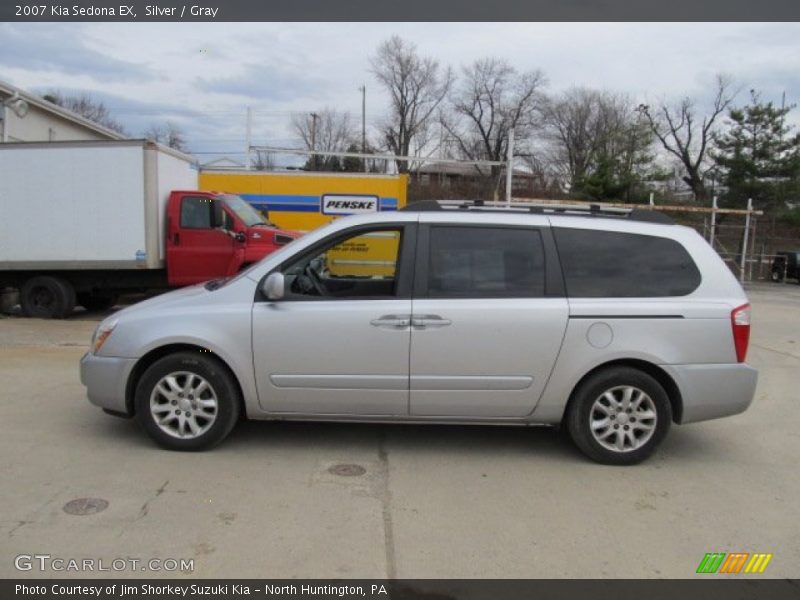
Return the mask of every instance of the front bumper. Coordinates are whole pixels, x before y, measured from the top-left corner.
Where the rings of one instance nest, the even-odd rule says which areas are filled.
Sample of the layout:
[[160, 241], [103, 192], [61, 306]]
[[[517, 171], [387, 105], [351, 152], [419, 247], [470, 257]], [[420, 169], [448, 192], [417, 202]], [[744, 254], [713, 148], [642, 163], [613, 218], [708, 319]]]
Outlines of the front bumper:
[[80, 360], [80, 379], [82, 384], [87, 387], [88, 398], [91, 403], [108, 411], [128, 415], [132, 414], [127, 406], [126, 397], [126, 387], [130, 374], [136, 363], [136, 359], [97, 356], [87, 352]]
[[754, 398], [758, 374], [757, 370], [746, 364], [662, 365], [663, 369], [673, 378], [680, 390], [683, 407], [680, 424], [708, 420], [738, 414], [746, 410]]

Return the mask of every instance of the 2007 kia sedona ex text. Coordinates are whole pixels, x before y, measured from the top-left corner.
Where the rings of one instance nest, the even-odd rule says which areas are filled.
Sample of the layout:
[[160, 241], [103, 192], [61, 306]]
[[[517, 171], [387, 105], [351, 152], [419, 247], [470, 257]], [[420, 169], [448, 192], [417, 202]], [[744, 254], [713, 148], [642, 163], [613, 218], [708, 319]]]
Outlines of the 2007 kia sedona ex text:
[[648, 457], [665, 437], [672, 423], [684, 424], [742, 413], [753, 400], [758, 372], [745, 363], [750, 330], [750, 307], [741, 286], [714, 250], [695, 232], [651, 211], [524, 205], [504, 207], [476, 202], [418, 202], [401, 211], [345, 217], [294, 241], [236, 276], [171, 292], [128, 307], [99, 323], [89, 352], [81, 359], [81, 377], [92, 403], [115, 415], [134, 416], [157, 443], [174, 450], [201, 450], [221, 442], [240, 418], [423, 423], [451, 423], [564, 426], [580, 450], [597, 462], [632, 465]]

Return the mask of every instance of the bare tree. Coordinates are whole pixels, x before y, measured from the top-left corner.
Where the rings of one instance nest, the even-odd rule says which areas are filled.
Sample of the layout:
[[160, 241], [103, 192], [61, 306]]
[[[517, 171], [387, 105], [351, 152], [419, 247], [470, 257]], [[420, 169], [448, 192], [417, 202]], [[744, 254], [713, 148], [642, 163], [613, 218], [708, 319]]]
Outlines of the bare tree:
[[[356, 131], [355, 122], [349, 112], [341, 112], [328, 108], [312, 113], [296, 113], [291, 116], [291, 127], [301, 139], [305, 149], [326, 152], [345, 152], [355, 140], [360, 139]], [[306, 165], [313, 170], [342, 170], [342, 163], [338, 157], [320, 157], [314, 154]]]
[[551, 143], [550, 162], [572, 189], [589, 170], [593, 157], [597, 151], [597, 140], [595, 120], [598, 92], [582, 88], [569, 90], [556, 98], [551, 98], [546, 104], [544, 110], [547, 138]]
[[[422, 57], [417, 53], [416, 46], [393, 35], [378, 47], [375, 55], [370, 59], [371, 71], [378, 81], [388, 92], [391, 104], [389, 117], [380, 125], [382, 139], [390, 151], [397, 156], [408, 156], [412, 147], [417, 153], [433, 136], [432, 118], [449, 91], [454, 78], [450, 67], [442, 69], [437, 60], [427, 57]], [[407, 172], [409, 168], [405, 162], [397, 160], [396, 164], [399, 172]]]
[[[475, 61], [472, 65], [464, 67], [461, 85], [450, 97], [452, 114], [442, 116], [442, 123], [449, 137], [454, 140], [459, 156], [473, 160], [506, 161], [508, 153], [508, 138], [510, 130], [514, 129], [516, 138], [523, 141], [529, 137], [537, 123], [542, 98], [541, 89], [546, 82], [540, 70], [519, 73], [504, 59], [489, 57]], [[493, 178], [497, 179], [500, 172], [500, 166], [493, 166], [490, 171]]]
[[624, 95], [583, 88], [574, 88], [548, 100], [544, 109], [546, 139], [549, 143], [549, 164], [573, 193], [600, 199], [608, 197], [629, 198], [632, 188], [645, 177], [653, 159], [651, 152], [653, 138], [648, 125], [634, 109], [630, 98]]
[[719, 74], [716, 78], [715, 90], [709, 114], [700, 115], [694, 99], [686, 97], [676, 105], [671, 106], [663, 102], [658, 106], [653, 108], [642, 103], [637, 110], [646, 117], [652, 131], [667, 152], [679, 159], [685, 172], [683, 180], [693, 192], [696, 200], [702, 200], [706, 198], [705, 176], [714, 165], [707, 158], [707, 152], [713, 139], [714, 127], [718, 117], [728, 109], [737, 94], [737, 90], [732, 89], [732, 80]]
[[43, 99], [57, 105], [76, 113], [93, 122], [123, 135], [128, 135], [120, 122], [113, 118], [110, 111], [103, 102], [94, 100], [89, 96], [85, 94], [77, 95], [65, 95], [57, 90], [51, 90], [43, 96]]
[[181, 128], [176, 123], [168, 122], [162, 125], [153, 124], [143, 133], [146, 138], [180, 151], [186, 151], [186, 145], [185, 136]]

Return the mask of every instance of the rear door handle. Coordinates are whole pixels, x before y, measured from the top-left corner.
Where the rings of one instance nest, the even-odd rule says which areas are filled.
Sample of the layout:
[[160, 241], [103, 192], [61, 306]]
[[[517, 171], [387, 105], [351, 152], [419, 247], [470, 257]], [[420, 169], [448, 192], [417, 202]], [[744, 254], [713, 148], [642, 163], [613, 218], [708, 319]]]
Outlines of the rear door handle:
[[438, 315], [426, 314], [428, 315], [421, 315], [412, 317], [411, 322], [412, 326], [419, 328], [438, 327], [450, 326], [453, 322]]
[[411, 323], [410, 315], [384, 315], [376, 319], [370, 321], [370, 324], [377, 327], [385, 327], [395, 329], [403, 329], [409, 327]]

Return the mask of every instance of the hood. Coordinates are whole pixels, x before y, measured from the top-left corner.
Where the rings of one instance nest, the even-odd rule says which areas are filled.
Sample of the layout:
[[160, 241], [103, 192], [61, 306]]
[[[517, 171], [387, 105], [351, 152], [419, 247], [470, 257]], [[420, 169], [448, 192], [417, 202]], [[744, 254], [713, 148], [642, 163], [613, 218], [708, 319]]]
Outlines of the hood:
[[142, 309], [147, 309], [159, 306], [165, 306], [180, 301], [184, 299], [210, 293], [205, 287], [205, 282], [191, 286], [178, 289], [141, 301], [114, 313], [111, 317], [115, 318], [127, 316]]

